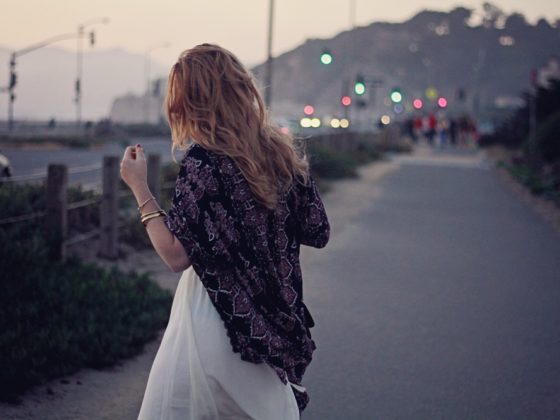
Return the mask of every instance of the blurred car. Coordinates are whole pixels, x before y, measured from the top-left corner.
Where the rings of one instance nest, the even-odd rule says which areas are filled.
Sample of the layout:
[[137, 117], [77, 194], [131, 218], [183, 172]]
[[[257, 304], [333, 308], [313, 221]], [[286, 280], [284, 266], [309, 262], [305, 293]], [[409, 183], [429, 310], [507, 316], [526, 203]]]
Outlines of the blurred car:
[[7, 178], [11, 177], [12, 173], [12, 168], [10, 164], [9, 159], [4, 155], [0, 153], [0, 178]]

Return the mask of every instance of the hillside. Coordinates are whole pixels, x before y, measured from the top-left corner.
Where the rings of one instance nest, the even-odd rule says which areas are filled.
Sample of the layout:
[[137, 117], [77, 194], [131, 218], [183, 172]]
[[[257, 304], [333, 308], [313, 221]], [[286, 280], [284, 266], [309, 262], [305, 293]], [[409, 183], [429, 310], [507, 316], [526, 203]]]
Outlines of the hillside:
[[[522, 15], [514, 14], [507, 16], [495, 8], [488, 11], [482, 23], [473, 26], [469, 23], [472, 19], [472, 10], [460, 7], [447, 12], [422, 11], [406, 22], [398, 23], [377, 22], [342, 33], [331, 39], [310, 39], [299, 47], [274, 59], [273, 96], [272, 107], [276, 114], [300, 117], [305, 104], [313, 104], [319, 114], [341, 114], [340, 99], [343, 91], [351, 89], [358, 72], [368, 79], [383, 81], [383, 86], [376, 89], [369, 89], [368, 107], [363, 112], [379, 115], [388, 107], [382, 103], [393, 87], [399, 87], [407, 99], [424, 96], [425, 89], [432, 86], [449, 99], [450, 111], [468, 111], [483, 116], [495, 111], [494, 106], [497, 98], [519, 97], [521, 92], [529, 88], [531, 68], [545, 66], [551, 55], [560, 55], [560, 24], [551, 25], [543, 18], [535, 25], [528, 24]], [[333, 62], [327, 66], [320, 63], [320, 55], [325, 48], [332, 50]], [[264, 64], [253, 68], [258, 78], [264, 78]], [[455, 98], [460, 88], [464, 90], [465, 98], [462, 103]]]

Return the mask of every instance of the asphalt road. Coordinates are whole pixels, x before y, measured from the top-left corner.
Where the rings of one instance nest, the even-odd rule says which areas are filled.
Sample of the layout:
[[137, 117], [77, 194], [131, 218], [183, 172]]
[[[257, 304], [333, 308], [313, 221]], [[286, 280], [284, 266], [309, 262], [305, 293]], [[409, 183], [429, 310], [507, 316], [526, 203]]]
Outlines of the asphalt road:
[[442, 153], [433, 158], [412, 157], [398, 160], [399, 168], [381, 179], [356, 216], [333, 237], [325, 249], [314, 251], [313, 263], [304, 268], [304, 296], [316, 323], [312, 333], [318, 347], [304, 378], [311, 400], [302, 419], [560, 419], [560, 238], [527, 206], [506, 189], [491, 168], [477, 160]]
[[[36, 150], [16, 149], [5, 149], [1, 151], [10, 160], [13, 170], [14, 179], [24, 178], [26, 182], [30, 178], [34, 180], [40, 180], [46, 177], [47, 170], [49, 163], [65, 164], [69, 167], [69, 184], [81, 184], [87, 189], [93, 189], [101, 185], [101, 167], [104, 156], [116, 156], [120, 158], [124, 155], [125, 146], [118, 142], [107, 144], [97, 148], [85, 149], [76, 149], [68, 148]], [[153, 153], [160, 154], [163, 163], [171, 161], [171, 140], [167, 138], [134, 138], [130, 140], [130, 145], [141, 143], [147, 155]], [[178, 149], [175, 153], [176, 160], [180, 162], [182, 152]]]

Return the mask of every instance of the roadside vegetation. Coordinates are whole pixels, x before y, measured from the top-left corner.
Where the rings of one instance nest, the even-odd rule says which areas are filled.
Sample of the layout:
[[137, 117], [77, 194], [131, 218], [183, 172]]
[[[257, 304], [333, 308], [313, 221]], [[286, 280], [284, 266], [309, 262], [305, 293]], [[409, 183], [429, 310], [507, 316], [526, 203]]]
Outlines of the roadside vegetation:
[[[514, 178], [524, 185], [533, 193], [549, 199], [560, 208], [560, 80], [552, 79], [548, 88], [539, 87], [533, 99], [528, 93], [525, 95], [527, 104], [516, 111], [507, 119], [502, 124], [493, 134], [481, 137], [481, 146], [502, 146], [506, 151], [506, 157], [498, 163], [501, 167], [506, 168]], [[536, 102], [536, 129], [533, 137], [530, 128], [531, 111], [528, 105], [531, 99]]]
[[[72, 257], [63, 262], [50, 261], [47, 254], [48, 248], [42, 226], [42, 218], [5, 225], [0, 228], [0, 285], [3, 289], [0, 298], [0, 401], [17, 402], [21, 394], [31, 387], [73, 372], [83, 367], [100, 368], [113, 365], [122, 359], [140, 353], [144, 344], [154, 339], [158, 331], [165, 326], [168, 319], [172, 298], [170, 293], [159, 288], [147, 274], [139, 274], [133, 271], [126, 273], [115, 268], [107, 269]], [[0, 186], [0, 219], [44, 210], [44, 188], [39, 185], [16, 186], [7, 183]], [[69, 211], [69, 230], [76, 232], [94, 228], [98, 222], [99, 213], [98, 204]], [[68, 192], [69, 202], [93, 197], [93, 193], [71, 187]]]

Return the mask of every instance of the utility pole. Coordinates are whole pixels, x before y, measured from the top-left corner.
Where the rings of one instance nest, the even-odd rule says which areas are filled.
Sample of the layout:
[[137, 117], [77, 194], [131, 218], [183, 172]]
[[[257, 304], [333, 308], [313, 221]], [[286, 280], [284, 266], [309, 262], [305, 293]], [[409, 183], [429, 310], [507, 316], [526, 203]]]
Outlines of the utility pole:
[[16, 59], [16, 53], [14, 52], [10, 55], [9, 70], [10, 78], [8, 88], [8, 130], [11, 131], [13, 130], [14, 120], [13, 116], [14, 110], [15, 93], [14, 93], [17, 82], [17, 74], [15, 73]]
[[81, 82], [83, 63], [83, 48], [84, 26], [81, 24], [78, 28], [77, 49], [77, 77], [75, 83], [75, 92], [76, 114], [76, 124], [78, 128], [81, 126], [81, 102], [82, 97], [81, 92]]
[[14, 103], [16, 98], [15, 93], [15, 87], [17, 84], [16, 61], [17, 57], [24, 55], [33, 51], [44, 47], [52, 43], [68, 39], [74, 39], [80, 35], [77, 33], [67, 33], [50, 38], [46, 40], [23, 49], [12, 52], [9, 63], [10, 81], [8, 88], [8, 127], [9, 131], [12, 131], [14, 126]]
[[271, 106], [272, 90], [272, 79], [273, 67], [272, 48], [273, 32], [274, 4], [274, 0], [270, 0], [269, 5], [269, 13], [268, 32], [267, 55], [266, 69], [265, 86], [265, 102], [268, 109]]
[[[83, 62], [83, 39], [85, 36], [85, 27], [98, 23], [102, 23], [105, 24], [109, 22], [109, 18], [94, 18], [78, 26], [77, 51], [77, 74], [75, 84], [75, 98], [74, 100], [76, 104], [76, 123], [77, 127], [81, 127], [82, 113], [82, 84]], [[95, 41], [95, 34], [92, 30], [89, 35], [90, 37], [90, 45], [93, 46]]]
[[350, 25], [351, 29], [355, 29], [356, 25], [356, 0], [349, 0], [350, 10], [349, 16], [350, 18]]
[[150, 55], [152, 51], [161, 48], [165, 48], [170, 46], [170, 42], [163, 42], [163, 43], [150, 47], [145, 50], [144, 65], [144, 74], [146, 86], [146, 91], [143, 102], [143, 119], [145, 124], [150, 124], [150, 104], [152, 92], [150, 78]]

